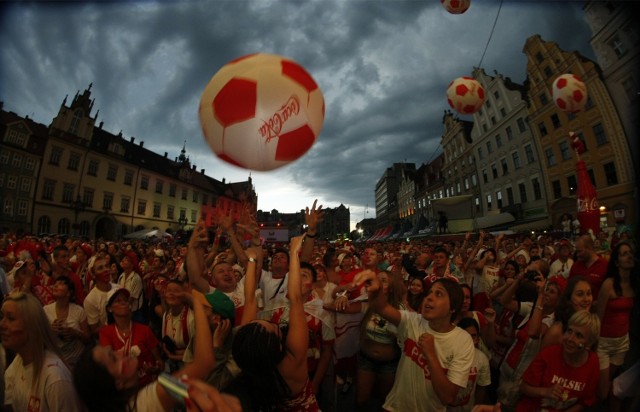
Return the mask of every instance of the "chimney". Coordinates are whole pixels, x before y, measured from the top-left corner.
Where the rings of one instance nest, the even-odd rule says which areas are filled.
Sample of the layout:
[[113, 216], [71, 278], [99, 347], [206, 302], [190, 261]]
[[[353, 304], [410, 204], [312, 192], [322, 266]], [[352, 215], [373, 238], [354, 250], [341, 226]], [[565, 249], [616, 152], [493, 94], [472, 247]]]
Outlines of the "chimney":
[[196, 165], [193, 165], [192, 168], [193, 171], [197, 170], [196, 169]]
[[136, 138], [132, 136], [131, 135], [131, 139], [128, 140], [132, 143], [135, 143], [136, 142]]
[[139, 145], [141, 146], [139, 147], [143, 147], [144, 145], [144, 141], [140, 141]]
[[102, 130], [104, 122], [105, 121], [101, 121], [99, 124], [99, 129]]
[[223, 176], [222, 181], [223, 185], [225, 183], [225, 179]]
[[168, 152], [164, 152], [164, 158], [167, 158], [168, 156]]
[[205, 174], [205, 169], [203, 169], [205, 168], [201, 169], [201, 174]]

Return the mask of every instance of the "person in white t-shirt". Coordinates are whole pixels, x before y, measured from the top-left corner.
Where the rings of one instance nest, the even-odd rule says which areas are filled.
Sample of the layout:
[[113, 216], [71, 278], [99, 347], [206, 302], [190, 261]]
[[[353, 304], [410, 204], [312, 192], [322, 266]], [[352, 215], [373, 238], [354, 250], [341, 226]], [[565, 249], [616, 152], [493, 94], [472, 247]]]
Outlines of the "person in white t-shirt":
[[571, 249], [570, 245], [568, 241], [562, 241], [559, 248], [559, 254], [558, 258], [551, 263], [549, 270], [550, 276], [555, 276], [559, 275], [564, 277], [567, 280], [572, 266], [574, 262], [572, 258], [570, 257], [571, 253]]
[[383, 406], [385, 410], [393, 412], [408, 411], [446, 411], [446, 406], [455, 400], [460, 390], [466, 387], [475, 352], [472, 339], [469, 334], [452, 324], [461, 309], [464, 295], [459, 285], [454, 279], [440, 278], [433, 282], [426, 295], [421, 314], [397, 309], [390, 305], [381, 291], [380, 283], [373, 271], [365, 270], [356, 275], [353, 284], [359, 286], [369, 284], [368, 289], [369, 301], [372, 308], [388, 321], [397, 326], [398, 332], [398, 341], [403, 352], [396, 373], [396, 380]]
[[19, 292], [6, 296], [2, 308], [2, 318], [0, 322], [0, 336], [4, 347], [15, 352], [16, 356], [4, 374], [5, 384], [5, 397], [4, 404], [5, 410], [49, 412], [80, 410], [80, 403], [73, 386], [69, 369], [61, 359], [49, 322], [40, 303], [33, 295]]
[[120, 288], [120, 286], [110, 281], [111, 277], [109, 261], [109, 257], [102, 257], [96, 259], [91, 269], [94, 282], [94, 286], [90, 291], [84, 300], [83, 304], [87, 319], [88, 324], [94, 337], [98, 338], [98, 332], [100, 328], [107, 323], [107, 314], [106, 305], [108, 300], [109, 292], [115, 288]]

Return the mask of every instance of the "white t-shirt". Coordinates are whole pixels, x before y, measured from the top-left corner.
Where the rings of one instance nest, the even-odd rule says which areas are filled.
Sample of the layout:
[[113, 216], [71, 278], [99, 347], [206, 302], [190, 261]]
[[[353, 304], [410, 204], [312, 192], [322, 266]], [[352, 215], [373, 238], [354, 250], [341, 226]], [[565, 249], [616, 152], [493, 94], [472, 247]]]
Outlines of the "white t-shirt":
[[132, 399], [129, 405], [132, 410], [141, 411], [156, 411], [161, 412], [165, 410], [158, 396], [156, 386], [158, 381], [155, 381], [147, 385], [137, 392], [136, 397]]
[[107, 322], [107, 313], [106, 306], [108, 299], [108, 295], [111, 290], [120, 288], [120, 286], [114, 283], [110, 283], [111, 288], [110, 291], [103, 291], [95, 287], [91, 290], [85, 298], [83, 304], [88, 324], [91, 325], [95, 325], [104, 326]]
[[473, 409], [475, 402], [475, 397], [476, 387], [479, 386], [485, 387], [491, 385], [491, 377], [488, 357], [480, 350], [476, 348], [473, 363], [469, 373], [469, 378], [467, 382], [467, 386], [458, 392], [456, 399], [452, 404], [456, 406], [447, 406], [447, 412], [469, 412]]
[[143, 284], [142, 279], [139, 274], [133, 271], [128, 276], [123, 272], [119, 277], [117, 283], [122, 287], [126, 288], [131, 293], [131, 298], [134, 302], [132, 307], [132, 311], [136, 311], [142, 308], [143, 302], [143, 294], [144, 288]]
[[[59, 338], [59, 348], [63, 357], [70, 367], [73, 368], [81, 355], [85, 348], [84, 344], [80, 339], [74, 338], [69, 339], [65, 338]], [[82, 331], [80, 326], [87, 318], [83, 307], [73, 303], [69, 303], [68, 314], [66, 320], [65, 319], [66, 326], [74, 329], [78, 331]], [[57, 318], [55, 304], [55, 302], [48, 305], [45, 305], [43, 309], [50, 323], [53, 323]]]
[[263, 270], [261, 276], [258, 287], [262, 290], [264, 302], [264, 311], [271, 311], [275, 308], [285, 306], [287, 301], [286, 294], [287, 296], [288, 272], [284, 278], [278, 279], [273, 278], [272, 272]]
[[33, 371], [33, 363], [25, 366], [20, 355], [17, 355], [12, 363], [5, 372], [5, 405], [11, 405], [14, 411], [42, 412], [75, 411], [82, 410], [74, 388], [70, 371], [59, 357], [53, 353], [47, 351], [36, 391], [32, 393]]
[[549, 276], [553, 276], [560, 275], [567, 279], [569, 275], [571, 268], [574, 262], [571, 258], [568, 258], [566, 262], [563, 262], [559, 259], [557, 259], [551, 263], [549, 270]]
[[435, 342], [435, 347], [440, 364], [446, 371], [448, 380], [461, 388], [466, 388], [469, 377], [469, 372], [472, 367], [475, 351], [472, 339], [467, 332], [457, 327], [446, 333], [440, 333], [432, 330], [429, 326], [429, 322], [423, 318], [421, 314], [401, 310], [401, 320], [398, 326], [398, 340], [401, 344], [402, 354], [398, 367], [394, 384], [384, 403], [384, 409], [393, 412], [404, 412], [408, 411], [419, 412], [425, 412], [446, 411], [446, 405], [442, 404], [433, 387], [425, 358], [418, 344], [419, 337], [425, 332], [433, 335]]

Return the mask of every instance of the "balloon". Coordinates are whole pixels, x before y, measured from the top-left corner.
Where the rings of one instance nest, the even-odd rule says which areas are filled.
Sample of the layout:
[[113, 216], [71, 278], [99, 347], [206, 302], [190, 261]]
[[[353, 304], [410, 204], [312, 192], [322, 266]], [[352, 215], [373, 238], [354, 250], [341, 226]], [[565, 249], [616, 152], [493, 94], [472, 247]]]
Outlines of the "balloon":
[[472, 114], [480, 110], [485, 99], [484, 90], [480, 83], [474, 79], [469, 77], [459, 77], [450, 83], [447, 90], [447, 96], [450, 107], [462, 114]]
[[204, 137], [213, 152], [221, 159], [236, 166], [258, 171], [266, 171], [278, 168], [298, 159], [310, 149], [319, 135], [323, 124], [325, 108], [323, 94], [315, 81], [305, 69], [293, 60], [277, 55], [259, 53], [238, 58], [226, 64], [212, 78], [202, 94], [199, 109], [199, 117]]
[[588, 96], [586, 86], [578, 76], [569, 73], [561, 75], [553, 82], [552, 89], [553, 100], [558, 108], [567, 112], [577, 112], [583, 109], [587, 101]]
[[448, 12], [452, 14], [461, 14], [465, 12], [470, 6], [470, 0], [441, 0], [441, 3]]

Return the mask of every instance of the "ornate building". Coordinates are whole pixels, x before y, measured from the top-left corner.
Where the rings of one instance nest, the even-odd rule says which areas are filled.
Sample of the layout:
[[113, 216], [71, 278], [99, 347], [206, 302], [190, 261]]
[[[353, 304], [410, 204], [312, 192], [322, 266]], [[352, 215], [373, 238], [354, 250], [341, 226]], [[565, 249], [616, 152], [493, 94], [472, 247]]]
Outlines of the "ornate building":
[[[634, 175], [625, 132], [608, 90], [605, 86], [600, 66], [576, 52], [565, 52], [556, 43], [544, 41], [538, 34], [527, 39], [523, 51], [527, 57], [527, 91], [529, 98], [529, 119], [535, 143], [541, 156], [542, 170], [546, 185], [551, 223], [556, 227], [560, 227], [560, 221], [565, 212], [575, 216], [577, 212], [576, 201], [577, 180], [576, 175], [576, 159], [569, 140], [569, 132], [574, 132], [587, 148], [582, 157], [587, 166], [588, 172], [598, 194], [598, 199], [603, 211], [604, 225], [614, 226], [613, 213], [635, 216], [637, 202], [634, 198]], [[580, 77], [587, 87], [589, 97], [585, 109], [575, 114], [560, 111], [555, 105], [551, 95], [551, 84], [560, 74], [572, 73]]]
[[[92, 116], [91, 84], [82, 94], [77, 93], [69, 106], [65, 97], [56, 116], [48, 128], [11, 113], [2, 112], [2, 143], [0, 161], [17, 149], [14, 136], [18, 133], [28, 134], [28, 140], [46, 142], [43, 148], [29, 151], [37, 166], [34, 172], [37, 179], [31, 190], [30, 205], [31, 215], [22, 222], [14, 219], [23, 209], [6, 207], [2, 211], [3, 225], [11, 230], [35, 233], [51, 233], [63, 235], [78, 235], [90, 238], [117, 239], [131, 232], [144, 229], [160, 229], [170, 233], [190, 228], [201, 216], [210, 223], [214, 207], [236, 214], [246, 204], [255, 212], [258, 199], [250, 177], [246, 182], [232, 183], [220, 182], [206, 175], [204, 169], [198, 171], [195, 165], [191, 165], [184, 148], [180, 156], [172, 160], [166, 153], [162, 156], [144, 148], [144, 141], [136, 143], [134, 136], [127, 140], [121, 134], [115, 135], [103, 129], [103, 123], [95, 126], [98, 113]], [[15, 170], [2, 167], [7, 181], [14, 179]], [[8, 194], [3, 186], [3, 205], [7, 205]]]

